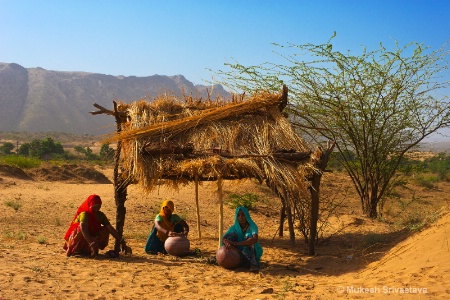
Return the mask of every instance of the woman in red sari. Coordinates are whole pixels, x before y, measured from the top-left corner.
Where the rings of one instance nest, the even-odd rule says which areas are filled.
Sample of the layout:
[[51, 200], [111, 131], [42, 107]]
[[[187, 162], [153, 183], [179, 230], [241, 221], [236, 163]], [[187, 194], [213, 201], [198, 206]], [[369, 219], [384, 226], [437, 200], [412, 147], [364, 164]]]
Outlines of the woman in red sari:
[[88, 197], [79, 207], [64, 237], [65, 243], [63, 249], [66, 250], [66, 255], [70, 256], [73, 254], [89, 255], [95, 257], [98, 253], [99, 249], [103, 250], [108, 244], [110, 234], [117, 240], [119, 240], [123, 249], [127, 249], [126, 242], [120, 235], [111, 225], [108, 219], [104, 213], [100, 211], [102, 203], [101, 198], [97, 195], [93, 194]]

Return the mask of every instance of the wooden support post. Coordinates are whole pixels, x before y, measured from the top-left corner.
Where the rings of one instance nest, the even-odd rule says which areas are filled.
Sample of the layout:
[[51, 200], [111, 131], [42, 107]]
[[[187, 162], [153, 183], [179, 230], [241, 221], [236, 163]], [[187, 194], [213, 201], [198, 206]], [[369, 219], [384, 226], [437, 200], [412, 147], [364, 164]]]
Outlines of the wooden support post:
[[[114, 193], [116, 208], [116, 229], [120, 236], [123, 236], [123, 230], [125, 222], [125, 217], [126, 213], [125, 202], [127, 198], [127, 189], [129, 182], [125, 182], [119, 172], [119, 165], [122, 145], [121, 141], [118, 141], [117, 146], [115, 153], [114, 180]], [[117, 104], [114, 100], [114, 114], [116, 121], [116, 129], [118, 133], [121, 132], [121, 119], [118, 113], [117, 108]], [[120, 241], [116, 240], [114, 247], [114, 250], [118, 253], [120, 250]]]
[[295, 245], [295, 234], [293, 218], [292, 214], [291, 201], [289, 201], [289, 196], [287, 192], [284, 192], [284, 194], [286, 205], [286, 213], [288, 224], [289, 230], [289, 234], [291, 245]]
[[199, 206], [198, 189], [198, 176], [196, 173], [195, 180], [195, 192], [196, 208], [197, 220], [197, 224], [198, 238], [201, 239], [201, 234], [200, 217]]
[[286, 208], [285, 199], [282, 197], [280, 197], [281, 201], [281, 206], [279, 216], [279, 227], [278, 234], [279, 232], [279, 237], [283, 237], [284, 233], [284, 221], [286, 217]]
[[223, 194], [222, 189], [223, 181], [221, 177], [222, 176], [218, 176], [217, 184], [218, 188], [219, 208], [219, 243], [218, 247], [220, 247], [222, 243], [223, 229]]
[[310, 226], [310, 230], [308, 244], [308, 255], [315, 255], [315, 246], [317, 235], [317, 224], [319, 216], [320, 194], [320, 187], [322, 175], [325, 170], [328, 163], [329, 158], [335, 146], [336, 142], [327, 142], [327, 149], [324, 153], [321, 148], [318, 149], [321, 153], [319, 160], [314, 163], [319, 170], [319, 172], [314, 172], [310, 188], [311, 199]]

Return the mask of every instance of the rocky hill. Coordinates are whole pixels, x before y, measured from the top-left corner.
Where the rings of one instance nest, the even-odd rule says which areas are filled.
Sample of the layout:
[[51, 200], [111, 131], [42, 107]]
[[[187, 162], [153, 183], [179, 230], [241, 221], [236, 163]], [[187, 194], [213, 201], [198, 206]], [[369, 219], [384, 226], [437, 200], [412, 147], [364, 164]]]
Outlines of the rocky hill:
[[122, 76], [116, 76], [92, 73], [52, 71], [39, 68], [25, 68], [15, 63], [0, 63], [0, 132], [14, 131], [19, 132], [63, 132], [77, 134], [99, 135], [115, 131], [114, 119], [109, 116], [100, 115], [94, 116], [88, 112], [95, 110], [92, 103], [97, 103], [108, 109], [113, 109], [113, 99], [128, 103], [142, 98], [151, 99], [162, 93], [169, 93], [180, 97], [183, 92], [198, 97], [207, 98], [207, 88], [211, 93], [212, 99], [219, 95], [227, 99], [231, 96], [219, 85], [212, 86], [195, 85], [182, 75], [170, 76], [153, 75], [148, 77]]

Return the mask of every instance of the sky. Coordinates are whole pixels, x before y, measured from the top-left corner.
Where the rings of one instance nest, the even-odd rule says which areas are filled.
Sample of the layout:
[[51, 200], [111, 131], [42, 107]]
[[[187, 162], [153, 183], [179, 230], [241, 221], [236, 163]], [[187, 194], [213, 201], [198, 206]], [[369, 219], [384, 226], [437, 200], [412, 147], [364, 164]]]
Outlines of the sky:
[[335, 31], [337, 36], [333, 41], [333, 49], [356, 52], [363, 46], [375, 50], [380, 42], [389, 46], [396, 40], [402, 45], [412, 42], [418, 42], [437, 50], [450, 38], [450, 0], [299, 0], [295, 1], [279, 0], [268, 1], [264, 0], [197, 0], [149, 0], [145, 1], [91, 0], [0, 0], [0, 62], [15, 63], [27, 68], [41, 67], [48, 70], [65, 71], [80, 71], [113, 75], [136, 76], [142, 77], [156, 75], [182, 75], [195, 84], [207, 84], [214, 81], [214, 71], [226, 70], [225, 63], [235, 61], [247, 66], [268, 62], [276, 62], [281, 58], [273, 52], [278, 49], [271, 43], [287, 44], [326, 43]]

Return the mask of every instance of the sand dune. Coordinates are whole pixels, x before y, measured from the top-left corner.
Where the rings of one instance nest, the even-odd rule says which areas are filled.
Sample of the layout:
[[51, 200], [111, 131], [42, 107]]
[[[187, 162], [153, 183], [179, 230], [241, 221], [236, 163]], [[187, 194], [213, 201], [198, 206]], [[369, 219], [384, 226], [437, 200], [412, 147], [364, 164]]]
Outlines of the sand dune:
[[[383, 232], [382, 224], [356, 215], [343, 216], [340, 220], [349, 224], [346, 234], [317, 247], [317, 256], [307, 257], [304, 243], [299, 239], [296, 246], [292, 246], [287, 237], [280, 238], [277, 234], [278, 213], [276, 205], [270, 205], [275, 199], [267, 199], [250, 213], [259, 226], [261, 243], [264, 249], [261, 271], [257, 274], [244, 269], [228, 270], [206, 262], [206, 258], [214, 255], [218, 245], [218, 207], [213, 182], [200, 186], [202, 240], [197, 238], [194, 190], [190, 185], [175, 191], [163, 187], [148, 196], [141, 193], [137, 187], [130, 185], [124, 235], [133, 250], [133, 255], [122, 255], [118, 258], [109, 258], [101, 253], [97, 258], [66, 257], [62, 249], [62, 238], [77, 207], [89, 194], [96, 193], [101, 195], [104, 203], [102, 208], [114, 225], [115, 209], [112, 184], [35, 181], [3, 176], [0, 181], [0, 196], [2, 208], [0, 215], [0, 299], [288, 299], [362, 299], [366, 298], [445, 299], [450, 298], [450, 241], [450, 216], [447, 212], [429, 228], [409, 237], [392, 236], [393, 243], [377, 251], [360, 252], [351, 246], [352, 239], [369, 231]], [[185, 217], [191, 226], [191, 247], [201, 249], [203, 257], [176, 258], [171, 256], [154, 256], [145, 254], [143, 248], [156, 211], [164, 198], [172, 198], [179, 214]], [[259, 187], [249, 183], [227, 183], [224, 188], [225, 194], [237, 191], [260, 192]], [[233, 209], [225, 205], [225, 228], [232, 223]], [[21, 205], [17, 210], [5, 203], [15, 203]]]

